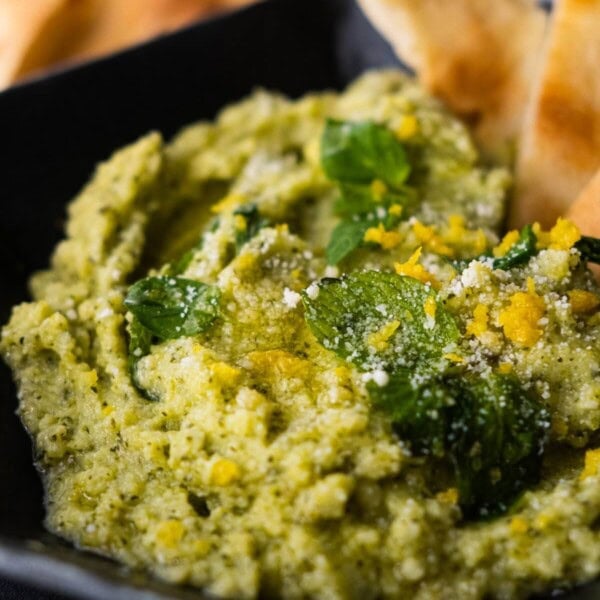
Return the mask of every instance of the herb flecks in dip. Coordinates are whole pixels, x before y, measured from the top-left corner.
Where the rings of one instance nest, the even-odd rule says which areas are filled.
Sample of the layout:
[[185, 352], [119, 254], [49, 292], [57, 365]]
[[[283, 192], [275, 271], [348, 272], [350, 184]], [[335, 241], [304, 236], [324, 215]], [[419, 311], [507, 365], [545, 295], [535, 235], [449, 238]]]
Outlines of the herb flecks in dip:
[[501, 236], [504, 201], [511, 180], [505, 169], [483, 168], [465, 127], [400, 73], [369, 73], [342, 94], [314, 94], [294, 102], [261, 91], [222, 112], [215, 123], [193, 124], [167, 145], [154, 133], [113, 155], [70, 207], [66, 239], [55, 249], [51, 269], [32, 278], [33, 302], [18, 306], [2, 332], [0, 349], [18, 381], [21, 416], [34, 439], [47, 491], [47, 527], [79, 545], [225, 597], [344, 598], [512, 598], [595, 577], [600, 571], [600, 453], [592, 443], [600, 422], [600, 292], [585, 265], [600, 254], [597, 240], [582, 237], [572, 224], [561, 219], [549, 232], [533, 225]]

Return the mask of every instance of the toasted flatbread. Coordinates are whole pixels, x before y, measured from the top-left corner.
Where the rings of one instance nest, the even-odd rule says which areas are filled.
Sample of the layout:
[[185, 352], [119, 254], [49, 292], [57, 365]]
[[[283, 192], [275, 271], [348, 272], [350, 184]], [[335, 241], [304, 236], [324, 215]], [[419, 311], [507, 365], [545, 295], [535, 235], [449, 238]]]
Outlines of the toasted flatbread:
[[[567, 217], [571, 219], [579, 228], [584, 235], [595, 237], [600, 237], [600, 169], [595, 176], [590, 180], [574, 203], [570, 207], [567, 213]], [[594, 272], [596, 276], [600, 281], [600, 265], [590, 264], [590, 267]]]
[[577, 224], [583, 234], [595, 237], [600, 237], [600, 169], [596, 174], [588, 183], [575, 201], [569, 208], [567, 213], [567, 217]]
[[[35, 68], [36, 62], [45, 63], [54, 52], [54, 40], [47, 39], [52, 29], [52, 24], [67, 14], [68, 0], [37, 0], [33, 2], [25, 2], [21, 0], [3, 0], [0, 4], [0, 88], [4, 87], [19, 77], [28, 64]], [[39, 41], [45, 38], [44, 47], [39, 47]]]
[[61, 64], [99, 55], [142, 40], [182, 25], [192, 20], [214, 12], [246, 4], [252, 0], [0, 0], [0, 90], [13, 82], [53, 64]]
[[367, 15], [394, 47], [401, 60], [414, 69], [427, 89], [439, 97], [454, 111], [473, 125], [475, 135], [483, 149], [495, 154], [516, 138], [521, 128], [530, 90], [530, 83], [534, 75], [543, 42], [547, 17], [531, 0], [401, 0], [358, 0]]
[[581, 191], [600, 166], [600, 0], [561, 0], [556, 7], [543, 64], [533, 90], [530, 107], [520, 143], [516, 174], [516, 190], [510, 218], [512, 225], [517, 226], [536, 220], [547, 226], [552, 224], [558, 216], [567, 212], [572, 201]]
[[[250, 0], [102, 0], [102, 7], [92, 25], [76, 51], [77, 57], [92, 57], [147, 39], [152, 36], [177, 28], [195, 19], [220, 11], [248, 4]], [[95, 0], [84, 0], [88, 2]]]

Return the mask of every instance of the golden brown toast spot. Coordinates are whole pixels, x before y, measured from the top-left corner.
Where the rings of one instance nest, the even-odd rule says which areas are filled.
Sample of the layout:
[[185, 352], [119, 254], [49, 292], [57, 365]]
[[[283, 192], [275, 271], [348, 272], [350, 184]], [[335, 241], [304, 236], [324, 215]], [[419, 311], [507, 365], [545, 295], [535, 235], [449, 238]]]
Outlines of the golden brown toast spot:
[[512, 228], [536, 220], [547, 226], [567, 211], [570, 205], [600, 166], [600, 0], [562, 0], [556, 7], [543, 65], [538, 75], [520, 142], [516, 176], [516, 191], [510, 217]]

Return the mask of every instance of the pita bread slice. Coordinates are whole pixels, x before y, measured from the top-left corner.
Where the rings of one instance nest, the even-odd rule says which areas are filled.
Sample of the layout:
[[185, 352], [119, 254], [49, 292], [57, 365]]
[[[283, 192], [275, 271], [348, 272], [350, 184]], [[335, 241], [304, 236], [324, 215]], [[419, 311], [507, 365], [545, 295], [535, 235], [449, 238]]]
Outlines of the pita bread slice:
[[[577, 199], [570, 207], [567, 213], [567, 217], [571, 219], [579, 228], [584, 235], [600, 238], [600, 169], [585, 187]], [[600, 279], [600, 265], [594, 265], [590, 264], [589, 267], [595, 272], [597, 278]]]
[[573, 221], [579, 228], [583, 235], [587, 235], [600, 238], [600, 169], [593, 178], [588, 183], [574, 203], [570, 207], [567, 213], [567, 217]]
[[0, 0], [0, 88], [52, 64], [63, 64], [109, 52], [183, 25], [188, 22], [209, 14], [247, 4], [251, 0]]
[[367, 15], [394, 47], [401, 60], [416, 71], [420, 80], [428, 90], [439, 97], [455, 112], [473, 124], [475, 135], [483, 149], [495, 154], [516, 138], [521, 127], [530, 91], [530, 83], [535, 73], [544, 37], [547, 16], [532, 0], [399, 0], [358, 0]]
[[[101, 0], [101, 9], [73, 54], [80, 58], [88, 58], [112, 51], [182, 26], [194, 20], [217, 12], [235, 8], [248, 4], [250, 0]], [[90, 3], [98, 0], [84, 0]]]
[[42, 0], [32, 3], [24, 2], [20, 0], [4, 0], [0, 5], [0, 89], [13, 81], [21, 66], [23, 56], [33, 41], [37, 38], [47, 22], [55, 15], [61, 12], [65, 4], [65, 0]]
[[514, 227], [536, 220], [549, 227], [558, 216], [567, 212], [572, 199], [576, 198], [600, 166], [600, 0], [561, 0], [556, 8], [543, 65], [533, 91], [530, 108], [521, 139], [517, 166], [516, 189], [510, 219]]

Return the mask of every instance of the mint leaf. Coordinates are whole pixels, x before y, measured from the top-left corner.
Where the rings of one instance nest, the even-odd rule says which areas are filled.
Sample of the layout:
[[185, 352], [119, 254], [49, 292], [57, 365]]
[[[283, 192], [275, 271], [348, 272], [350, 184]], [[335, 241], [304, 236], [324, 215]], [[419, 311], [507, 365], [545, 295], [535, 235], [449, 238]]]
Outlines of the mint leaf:
[[[390, 368], [415, 364], [419, 360], [429, 360], [441, 357], [444, 347], [458, 339], [459, 331], [454, 319], [436, 299], [435, 293], [427, 286], [412, 278], [376, 271], [366, 271], [347, 275], [341, 279], [325, 278], [318, 283], [318, 295], [302, 293], [306, 320], [311, 330], [322, 345], [365, 370], [376, 368]], [[370, 337], [391, 322], [398, 322], [397, 328], [390, 336], [384, 348], [378, 349], [372, 345]], [[430, 296], [434, 298], [436, 305], [435, 321], [431, 321], [424, 312], [424, 304]]]
[[247, 204], [236, 209], [233, 213], [235, 215], [240, 215], [244, 217], [246, 224], [245, 229], [238, 231], [236, 229], [235, 240], [236, 250], [238, 253], [242, 246], [255, 236], [262, 228], [269, 226], [269, 221], [261, 216], [256, 204]]
[[453, 383], [457, 399], [455, 408], [451, 409], [450, 426], [448, 436], [448, 453], [454, 467], [461, 507], [466, 517], [488, 518], [504, 513], [523, 491], [539, 481], [542, 457], [550, 424], [549, 413], [538, 398], [523, 388], [515, 377], [497, 375], [484, 378], [478, 377], [460, 378]]
[[378, 209], [387, 208], [395, 204], [399, 205], [405, 208], [414, 203], [416, 199], [416, 194], [413, 189], [405, 187], [401, 191], [395, 192], [385, 191], [381, 197], [376, 197], [370, 185], [366, 185], [350, 183], [339, 183], [340, 195], [336, 200], [334, 206], [334, 212], [339, 216], [349, 218], [358, 215], [376, 212]]
[[386, 208], [380, 207], [378, 211], [362, 215], [358, 215], [341, 220], [333, 230], [326, 251], [326, 256], [328, 264], [335, 265], [345, 258], [353, 251], [364, 244], [363, 239], [366, 232], [369, 228], [383, 224], [386, 230], [390, 230], [398, 224], [401, 219], [401, 216], [391, 215]]
[[[206, 232], [199, 237], [197, 242], [177, 259], [169, 265], [166, 271], [168, 275], [174, 276], [179, 275], [185, 271], [193, 259], [195, 253], [202, 249], [205, 241]], [[208, 231], [212, 233], [219, 227], [220, 221], [218, 218], [214, 218], [209, 226]]]
[[411, 453], [418, 455], [431, 455], [442, 458], [446, 452], [447, 438], [449, 427], [449, 409], [456, 401], [450, 389], [438, 378], [426, 377], [412, 369], [398, 368], [390, 377], [389, 381], [384, 387], [371, 382], [367, 383], [367, 390], [376, 409], [386, 412], [390, 416], [393, 429], [402, 441], [408, 443]]
[[321, 140], [321, 163], [326, 174], [331, 179], [345, 182], [368, 183], [378, 178], [391, 188], [400, 188], [410, 174], [410, 168], [405, 151], [401, 143], [387, 127], [370, 122], [347, 122], [328, 119]]
[[125, 299], [125, 304], [133, 316], [128, 328], [129, 339], [128, 362], [131, 379], [134, 385], [146, 399], [156, 401], [160, 399], [140, 385], [137, 375], [137, 367], [139, 360], [150, 352], [151, 345], [168, 339], [198, 334], [207, 329], [218, 316], [219, 289], [193, 280], [172, 276], [146, 277], [135, 283], [129, 290]]
[[575, 244], [575, 248], [580, 252], [583, 259], [589, 262], [600, 264], [600, 239], [588, 236], [584, 236]]
[[149, 354], [152, 344], [156, 339], [151, 332], [142, 325], [136, 317], [133, 318], [128, 327], [129, 338], [128, 365], [131, 379], [134, 385], [144, 398], [151, 401], [157, 401], [160, 399], [144, 388], [139, 382], [137, 375], [137, 365], [140, 359]]
[[177, 277], [160, 276], [145, 278], [135, 283], [129, 290], [125, 299], [125, 305], [144, 327], [154, 335], [162, 339], [167, 339], [194, 335], [207, 329], [217, 317], [219, 294], [218, 288], [193, 280]]
[[513, 245], [503, 257], [494, 258], [492, 265], [494, 269], [500, 269], [505, 270], [528, 262], [531, 258], [537, 254], [536, 244], [537, 238], [533, 230], [531, 225], [526, 225], [521, 229], [518, 241]]
[[194, 255], [197, 251], [202, 249], [204, 240], [205, 239], [201, 238], [198, 243], [198, 244], [189, 249], [175, 261], [169, 265], [168, 274], [174, 276], [178, 275], [184, 272], [187, 268], [193, 259]]
[[536, 247], [537, 239], [531, 225], [526, 225], [521, 230], [518, 239], [503, 257], [494, 258], [492, 253], [488, 252], [477, 257], [455, 261], [452, 262], [453, 267], [461, 273], [473, 261], [484, 261], [491, 265], [493, 269], [497, 269], [506, 270], [526, 263], [533, 257], [537, 255], [538, 251]]
[[434, 374], [399, 368], [391, 376], [388, 384], [381, 387], [371, 382], [366, 387], [376, 409], [385, 411], [390, 417], [393, 429], [415, 455], [430, 455], [447, 460], [453, 469], [459, 494], [459, 502], [465, 518], [487, 518], [504, 513], [523, 491], [539, 481], [542, 456], [550, 423], [548, 412], [536, 396], [524, 390], [515, 377], [496, 375], [483, 377], [458, 373]]
[[[391, 216], [387, 210], [394, 204], [405, 206], [415, 201], [415, 192], [403, 184], [411, 171], [404, 148], [387, 127], [370, 122], [347, 122], [328, 120], [321, 139], [321, 164], [327, 176], [339, 183], [341, 193], [335, 204], [335, 212], [344, 219], [333, 231], [327, 250], [328, 264], [337, 264], [363, 243], [364, 234], [368, 228], [384, 222], [389, 229], [400, 221], [399, 215]], [[379, 185], [376, 191], [371, 184], [376, 180]]]
[[337, 226], [333, 229], [329, 242], [326, 249], [326, 257], [328, 265], [335, 265], [341, 261], [362, 244], [365, 232], [372, 226], [372, 222], [365, 220], [345, 220], [339, 222]]

